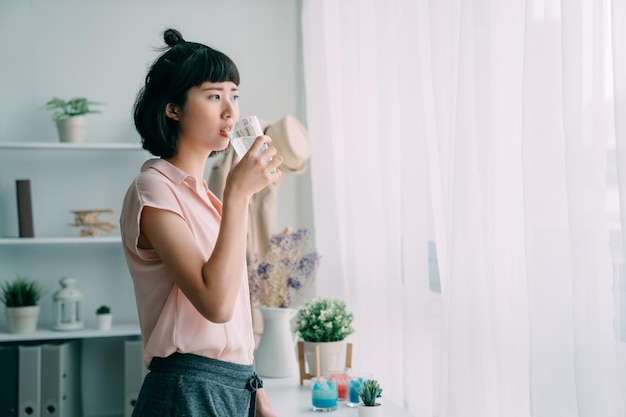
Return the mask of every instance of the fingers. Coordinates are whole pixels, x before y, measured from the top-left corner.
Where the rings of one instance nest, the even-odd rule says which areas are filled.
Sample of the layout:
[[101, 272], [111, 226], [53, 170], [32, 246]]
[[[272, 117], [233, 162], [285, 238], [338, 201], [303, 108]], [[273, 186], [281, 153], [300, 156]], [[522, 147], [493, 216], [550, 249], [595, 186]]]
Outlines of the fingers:
[[248, 153], [252, 155], [258, 155], [258, 157], [264, 167], [264, 171], [272, 174], [276, 174], [279, 179], [283, 175], [277, 168], [283, 163], [283, 157], [277, 154], [277, 149], [274, 147], [269, 145], [271, 141], [271, 137], [264, 135], [256, 138]]
[[275, 156], [271, 157], [267, 159], [267, 164], [268, 168], [272, 173], [278, 170], [278, 167], [282, 164], [283, 160], [282, 156], [276, 154], [276, 149], [272, 147], [273, 148], [267, 148], [269, 149], [265, 152], [269, 152]]
[[270, 137], [266, 135], [261, 135], [263, 136], [258, 136], [253, 143], [249, 150], [249, 153], [256, 155], [260, 153], [265, 150], [264, 148], [268, 147], [270, 142], [271, 142], [271, 138]]

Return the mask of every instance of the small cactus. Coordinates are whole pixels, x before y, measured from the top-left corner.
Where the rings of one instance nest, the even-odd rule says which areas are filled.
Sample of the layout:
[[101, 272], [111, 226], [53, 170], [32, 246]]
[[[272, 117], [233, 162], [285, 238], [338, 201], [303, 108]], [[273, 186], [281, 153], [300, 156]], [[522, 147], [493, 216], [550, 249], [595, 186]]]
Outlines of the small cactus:
[[110, 314], [111, 310], [109, 306], [105, 305], [101, 305], [96, 311], [96, 314], [100, 315], [101, 314]]
[[376, 406], [376, 399], [381, 396], [382, 390], [377, 380], [370, 379], [364, 381], [358, 394], [362, 401], [365, 406]]

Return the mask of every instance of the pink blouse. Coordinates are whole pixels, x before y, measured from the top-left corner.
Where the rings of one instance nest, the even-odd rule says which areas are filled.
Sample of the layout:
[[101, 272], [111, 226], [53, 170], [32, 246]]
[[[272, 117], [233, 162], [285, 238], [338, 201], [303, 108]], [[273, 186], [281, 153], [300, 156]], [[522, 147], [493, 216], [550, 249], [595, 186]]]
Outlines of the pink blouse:
[[191, 353], [225, 361], [248, 365], [253, 363], [254, 342], [247, 275], [244, 271], [232, 318], [229, 322], [221, 324], [210, 322], [199, 313], [167, 273], [164, 265], [155, 251], [138, 248], [139, 228], [142, 209], [147, 206], [174, 212], [183, 218], [196, 238], [197, 244], [207, 260], [215, 245], [220, 226], [222, 203], [209, 191], [205, 181], [199, 184], [195, 179], [165, 160], [151, 159], [144, 163], [140, 173], [130, 186], [125, 196], [120, 219], [123, 246], [127, 262], [133, 281], [144, 347], [144, 359], [147, 367], [154, 356], [165, 357], [175, 352]]

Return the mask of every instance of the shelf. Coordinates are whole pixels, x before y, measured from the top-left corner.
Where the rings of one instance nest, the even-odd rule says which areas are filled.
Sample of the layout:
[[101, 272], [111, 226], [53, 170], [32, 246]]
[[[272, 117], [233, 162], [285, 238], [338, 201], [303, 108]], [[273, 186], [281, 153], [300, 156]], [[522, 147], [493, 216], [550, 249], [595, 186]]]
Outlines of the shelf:
[[34, 341], [55, 340], [78, 339], [104, 338], [134, 336], [141, 336], [139, 324], [114, 324], [110, 330], [105, 331], [94, 328], [85, 328], [80, 330], [70, 331], [57, 331], [50, 329], [39, 329], [33, 333], [23, 334], [0, 333], [0, 343]]
[[27, 150], [33, 150], [37, 149], [44, 150], [143, 150], [140, 143], [115, 142], [111, 143], [74, 143], [52, 142], [0, 142], [0, 149]]
[[39, 245], [62, 244], [102, 244], [121, 243], [121, 237], [117, 234], [112, 236], [84, 237], [75, 236], [77, 237], [40, 237], [26, 238], [8, 237], [0, 238], [0, 245]]

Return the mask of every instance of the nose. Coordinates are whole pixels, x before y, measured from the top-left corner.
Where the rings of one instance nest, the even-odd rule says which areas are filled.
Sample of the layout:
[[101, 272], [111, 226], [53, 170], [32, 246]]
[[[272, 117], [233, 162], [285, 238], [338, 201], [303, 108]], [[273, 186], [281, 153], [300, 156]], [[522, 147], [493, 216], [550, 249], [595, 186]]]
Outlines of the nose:
[[235, 102], [227, 102], [224, 107], [222, 114], [222, 119], [226, 120], [234, 118], [236, 119], [238, 115], [238, 110], [237, 103]]

